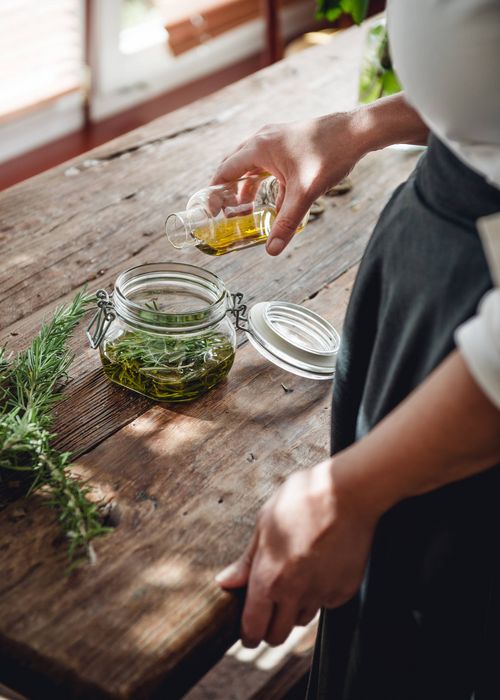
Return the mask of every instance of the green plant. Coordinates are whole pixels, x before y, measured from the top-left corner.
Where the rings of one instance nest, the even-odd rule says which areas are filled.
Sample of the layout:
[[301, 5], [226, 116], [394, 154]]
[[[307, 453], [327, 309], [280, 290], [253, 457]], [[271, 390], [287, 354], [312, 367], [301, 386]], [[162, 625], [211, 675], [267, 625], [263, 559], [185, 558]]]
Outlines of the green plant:
[[359, 86], [359, 102], [364, 103], [369, 103], [379, 98], [397, 93], [402, 89], [393, 68], [390, 53], [388, 35], [385, 20], [379, 19], [371, 24], [366, 36], [365, 50], [361, 66]]
[[104, 371], [113, 382], [158, 401], [189, 401], [205, 393], [221, 381], [228, 373], [234, 361], [234, 349], [231, 343], [223, 334], [216, 332], [206, 332], [195, 337], [177, 338], [150, 334], [139, 331], [129, 331], [112, 340], [104, 341], [101, 352]]
[[95, 561], [95, 554], [91, 544], [91, 539], [108, 531], [102, 526], [96, 505], [87, 500], [88, 487], [81, 485], [70, 473], [68, 469], [70, 454], [57, 451], [51, 445], [54, 435], [50, 431], [53, 421], [53, 407], [61, 399], [60, 388], [74, 357], [67, 347], [67, 341], [86, 311], [91, 298], [80, 292], [69, 306], [57, 309], [52, 319], [43, 325], [29, 347], [12, 358], [7, 356], [6, 347], [0, 347], [0, 485], [15, 473], [29, 482], [29, 493], [41, 488], [49, 494], [47, 501], [58, 513], [60, 524], [69, 541], [69, 557], [73, 560], [77, 552], [84, 550], [90, 561]]
[[[402, 89], [392, 66], [387, 31], [384, 19], [373, 23], [367, 34], [367, 41], [361, 69], [359, 88], [359, 102], [364, 103], [369, 103], [381, 97], [394, 94]], [[343, 13], [351, 15], [354, 21], [359, 25], [366, 17], [369, 5], [369, 0], [317, 0], [317, 18], [334, 21]]]
[[367, 14], [369, 4], [369, 0], [317, 0], [317, 17], [320, 19], [326, 19], [329, 21], [334, 21], [343, 13], [351, 15], [356, 24], [360, 24], [365, 18]]

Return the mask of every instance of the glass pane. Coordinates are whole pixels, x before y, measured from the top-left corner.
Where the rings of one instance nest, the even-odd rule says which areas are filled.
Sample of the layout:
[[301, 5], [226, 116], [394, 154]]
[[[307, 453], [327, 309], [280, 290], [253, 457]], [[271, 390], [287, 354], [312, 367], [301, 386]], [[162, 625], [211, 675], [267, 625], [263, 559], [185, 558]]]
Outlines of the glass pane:
[[14, 115], [39, 104], [81, 88], [83, 62], [83, 23], [80, 0], [53, 0], [49, 3], [36, 0], [1, 0], [0, 5], [0, 24], [2, 28], [2, 47], [0, 53], [0, 118]]
[[166, 44], [166, 38], [165, 23], [162, 14], [155, 0], [122, 0], [121, 9], [120, 52], [127, 54], [138, 52], [156, 44]]
[[154, 0], [122, 0], [121, 11], [121, 28], [124, 29], [136, 26], [142, 23], [150, 21], [152, 18], [156, 18], [157, 13]]

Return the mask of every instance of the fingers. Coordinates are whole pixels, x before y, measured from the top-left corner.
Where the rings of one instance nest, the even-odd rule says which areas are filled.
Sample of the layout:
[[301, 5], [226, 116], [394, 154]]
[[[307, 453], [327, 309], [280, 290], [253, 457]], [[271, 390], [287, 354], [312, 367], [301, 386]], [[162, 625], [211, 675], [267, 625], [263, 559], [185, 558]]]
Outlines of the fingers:
[[215, 577], [216, 582], [223, 588], [238, 588], [248, 585], [247, 590], [241, 624], [241, 637], [244, 645], [248, 647], [256, 647], [264, 638], [273, 614], [273, 603], [266, 595], [257, 575], [251, 576], [254, 559], [258, 544], [258, 530], [256, 529], [250, 542], [242, 556], [235, 562], [227, 567]]
[[253, 148], [243, 147], [235, 152], [224, 160], [220, 165], [212, 179], [212, 185], [227, 183], [238, 179], [250, 172], [260, 171], [263, 166], [259, 163], [259, 159], [256, 152]]
[[275, 605], [272, 617], [265, 639], [271, 646], [276, 646], [284, 642], [292, 630], [296, 622], [298, 615], [298, 602], [294, 600], [284, 601]]
[[279, 181], [278, 196], [277, 194], [276, 203], [276, 210], [279, 211], [282, 207], [285, 197], [286, 191], [286, 187], [284, 183], [285, 182]]
[[241, 203], [246, 203], [251, 204], [253, 209], [253, 203], [257, 192], [262, 182], [263, 178], [255, 175], [249, 175], [241, 182], [241, 186], [239, 198]]
[[256, 647], [266, 636], [267, 631], [273, 616], [274, 604], [266, 595], [259, 583], [251, 578], [247, 591], [245, 603], [241, 623], [241, 638], [244, 645], [251, 648]]
[[309, 209], [309, 205], [300, 195], [287, 187], [282, 206], [274, 222], [266, 247], [267, 252], [273, 256], [279, 255], [288, 244]]
[[298, 614], [296, 621], [295, 620], [295, 625], [300, 626], [305, 626], [309, 624], [314, 618], [319, 610], [319, 606], [309, 606], [301, 609]]
[[258, 534], [256, 529], [251, 540], [246, 549], [239, 559], [228, 566], [215, 577], [215, 581], [223, 588], [240, 588], [247, 585], [254, 555], [257, 547], [258, 539]]
[[207, 207], [210, 214], [214, 217], [218, 215], [222, 208], [224, 204], [224, 197], [223, 193], [219, 190], [211, 190], [208, 195]]

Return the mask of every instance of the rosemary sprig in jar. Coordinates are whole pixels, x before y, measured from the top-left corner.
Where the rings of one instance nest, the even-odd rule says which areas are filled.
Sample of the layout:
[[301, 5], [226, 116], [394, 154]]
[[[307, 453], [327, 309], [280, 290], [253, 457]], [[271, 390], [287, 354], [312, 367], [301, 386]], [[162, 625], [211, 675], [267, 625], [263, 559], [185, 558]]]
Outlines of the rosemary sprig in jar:
[[195, 336], [189, 335], [184, 338], [159, 336], [139, 331], [130, 331], [103, 343], [101, 354], [104, 371], [113, 382], [144, 395], [156, 401], [177, 402], [190, 401], [207, 392], [221, 381], [228, 373], [233, 363], [235, 354], [232, 344], [224, 334], [216, 331], [205, 332]]
[[59, 452], [50, 446], [54, 436], [50, 431], [53, 421], [53, 407], [61, 399], [60, 388], [74, 357], [67, 347], [68, 339], [85, 313], [92, 298], [80, 291], [69, 306], [57, 309], [52, 319], [43, 325], [28, 349], [11, 359], [7, 355], [5, 347], [0, 348], [0, 485], [12, 471], [20, 473], [30, 480], [30, 493], [42, 487], [51, 492], [48, 502], [58, 513], [60, 524], [69, 542], [68, 551], [71, 561], [78, 552], [84, 551], [91, 563], [95, 562], [95, 553], [91, 543], [92, 539], [108, 531], [101, 523], [97, 506], [86, 499], [89, 489], [72, 477], [68, 469], [70, 454]]

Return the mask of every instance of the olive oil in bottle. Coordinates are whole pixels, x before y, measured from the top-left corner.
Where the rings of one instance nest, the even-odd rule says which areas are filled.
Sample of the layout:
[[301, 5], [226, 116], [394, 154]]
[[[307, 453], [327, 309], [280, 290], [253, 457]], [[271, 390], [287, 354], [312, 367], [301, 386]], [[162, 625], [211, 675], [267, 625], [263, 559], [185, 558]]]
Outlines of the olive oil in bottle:
[[[234, 182], [206, 188], [192, 196], [185, 211], [172, 214], [166, 220], [166, 232], [170, 242], [177, 248], [195, 246], [204, 253], [216, 256], [263, 243], [267, 241], [277, 214], [277, 200], [279, 188], [277, 179], [267, 174], [251, 175]], [[304, 228], [308, 218], [307, 214], [297, 229], [297, 233]]]

